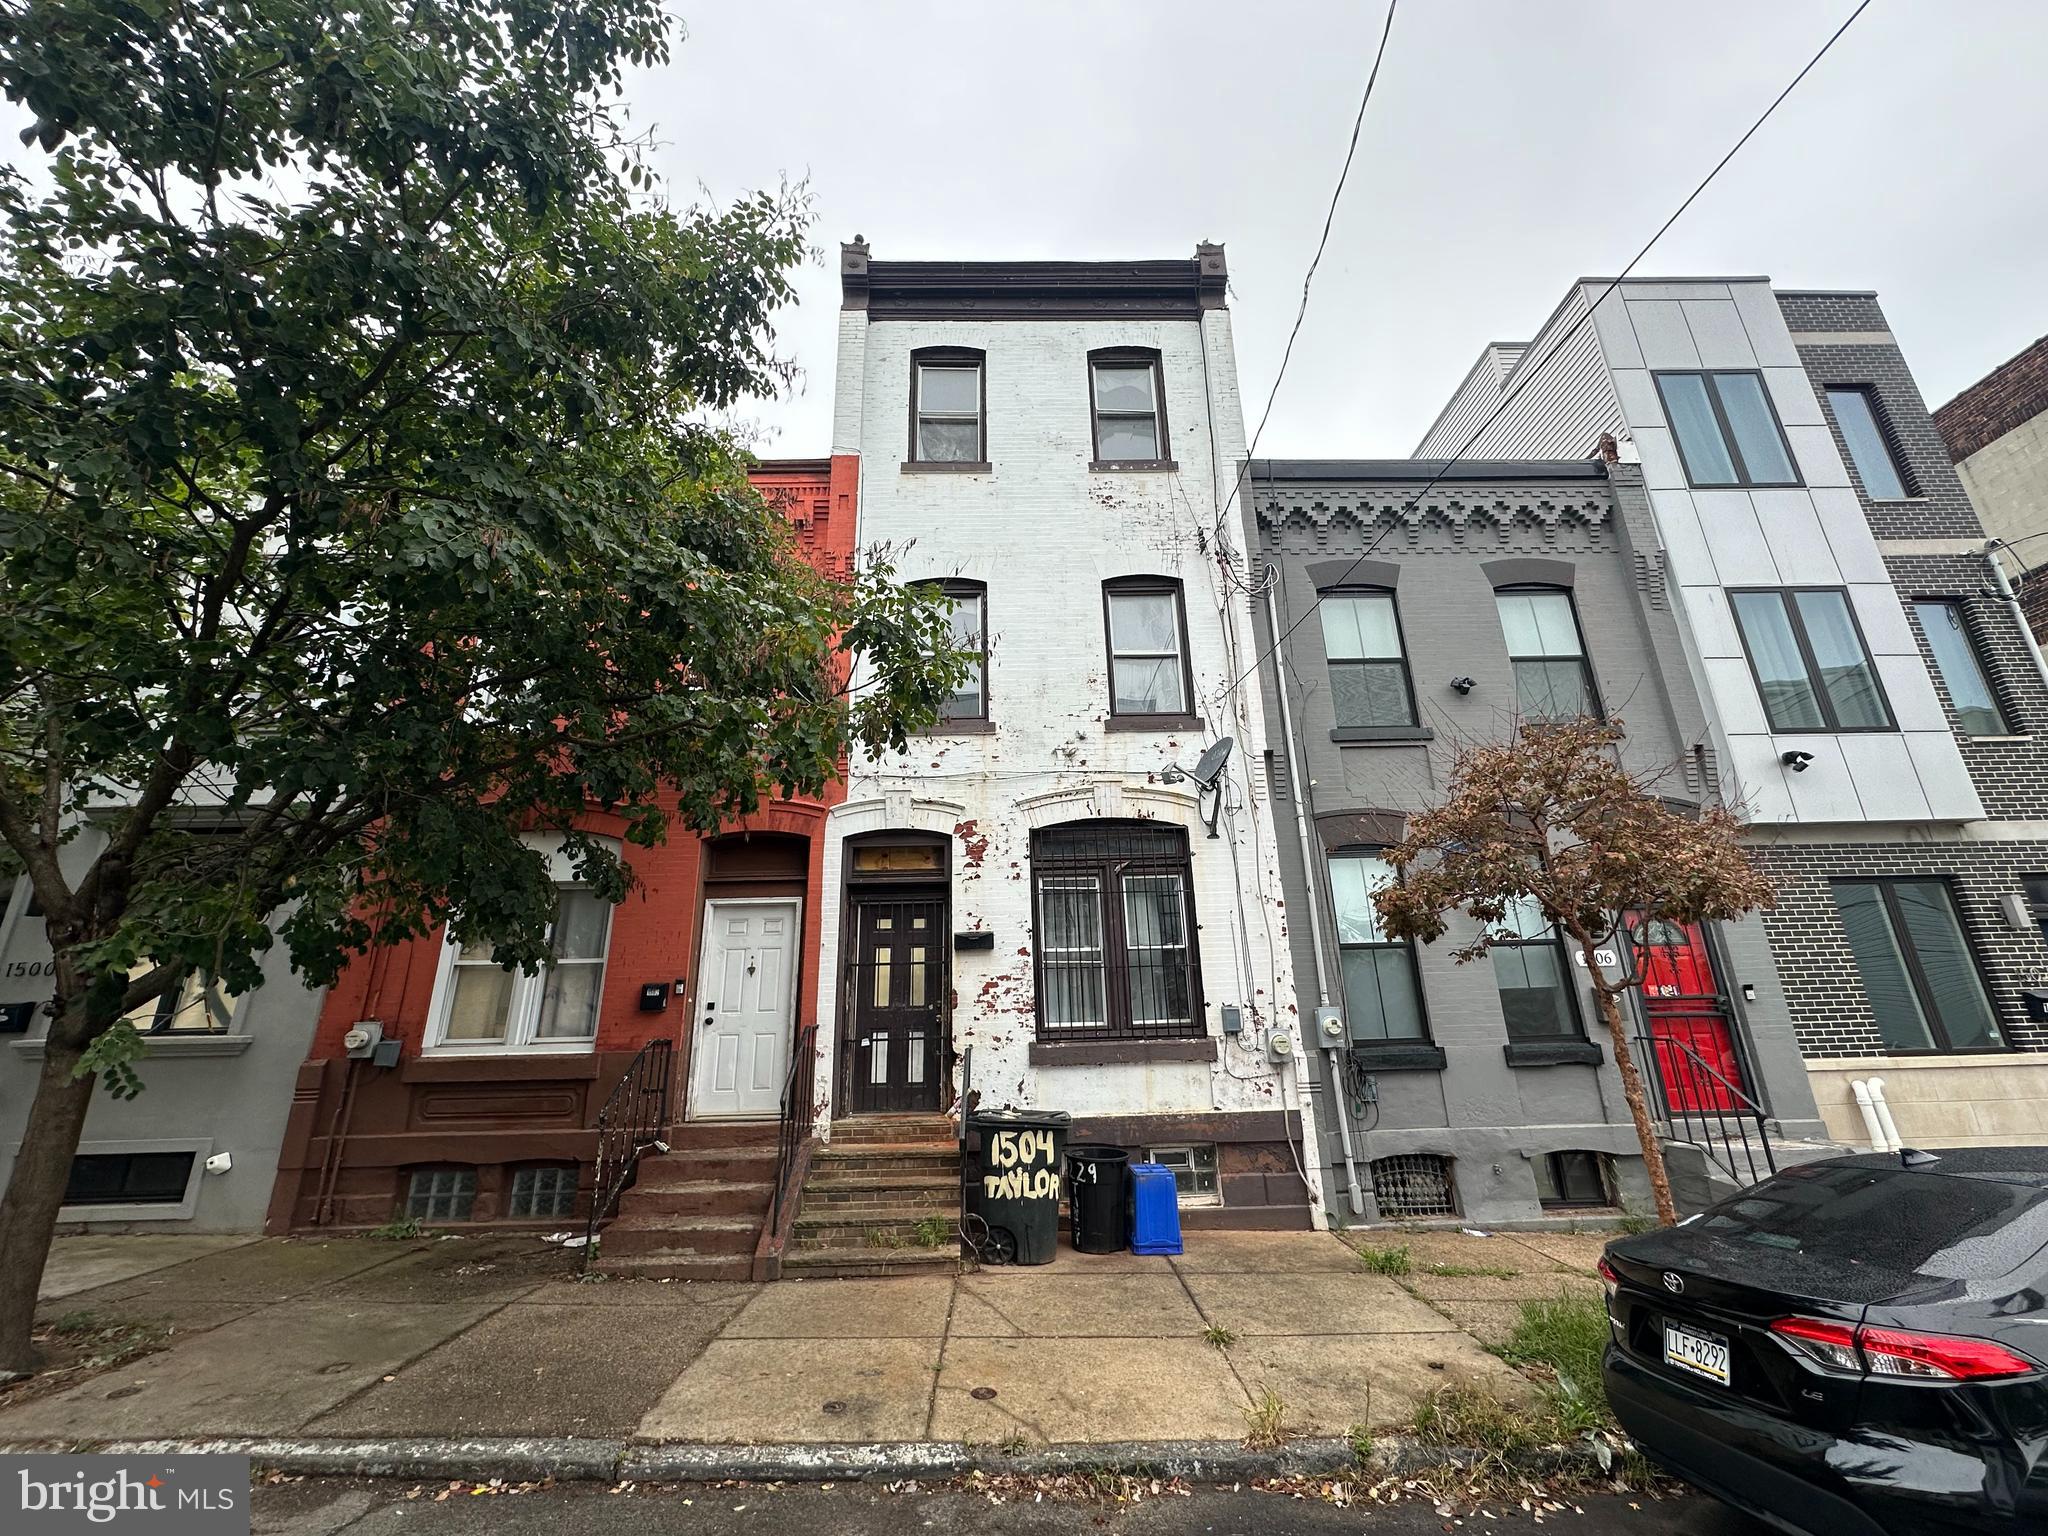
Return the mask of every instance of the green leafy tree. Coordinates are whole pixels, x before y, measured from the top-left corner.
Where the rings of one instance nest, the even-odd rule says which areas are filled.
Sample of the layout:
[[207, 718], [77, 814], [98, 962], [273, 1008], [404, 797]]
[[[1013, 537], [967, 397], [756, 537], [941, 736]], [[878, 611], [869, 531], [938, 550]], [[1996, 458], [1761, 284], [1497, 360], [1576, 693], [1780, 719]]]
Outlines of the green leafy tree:
[[[28, 1369], [33, 1297], [95, 1079], [132, 1093], [141, 1040], [123, 1016], [197, 972], [231, 991], [249, 988], [276, 938], [311, 984], [329, 981], [351, 953], [451, 925], [528, 968], [542, 959], [555, 896], [522, 830], [562, 830], [581, 878], [615, 901], [632, 883], [623, 859], [573, 826], [590, 805], [617, 813], [638, 845], [752, 809], [764, 794], [821, 791], [848, 745], [896, 746], [933, 715], [958, 672], [932, 599], [894, 584], [879, 562], [835, 580], [806, 568], [712, 417], [788, 381], [769, 324], [804, 248], [804, 200], [785, 191], [710, 210], [667, 206], [620, 122], [622, 73], [666, 57], [668, 27], [657, 0], [329, 6], [306, 0], [0, 0], [0, 90], [25, 109], [34, 174], [0, 176], [0, 772], [0, 876], [26, 872], [45, 913], [56, 965], [48, 1044], [26, 1135], [0, 1210], [0, 1371]], [[868, 658], [857, 694], [845, 687], [853, 652]]]
[[1622, 722], [1582, 719], [1556, 724], [1523, 724], [1512, 741], [1467, 747], [1459, 753], [1442, 803], [1409, 818], [1405, 838], [1385, 856], [1400, 878], [1374, 898], [1389, 935], [1429, 943], [1446, 933], [1449, 913], [1462, 909], [1480, 926], [1476, 937], [1452, 952], [1460, 963], [1479, 959], [1497, 942], [1513, 941], [1510, 909], [1529, 901], [1561, 932], [1585, 967], [1613, 1051], [1662, 1222], [1677, 1220], [1659, 1136], [1623, 1020], [1620, 999], [1638, 981], [1623, 964], [1602, 964], [1600, 951], [1624, 947], [1627, 923], [1642, 917], [1685, 923], [1733, 920], [1776, 900], [1771, 879], [1753, 865], [1738, 842], [1743, 822], [1726, 808], [1678, 809], [1659, 796], [1655, 776], [1632, 776], [1619, 761]]

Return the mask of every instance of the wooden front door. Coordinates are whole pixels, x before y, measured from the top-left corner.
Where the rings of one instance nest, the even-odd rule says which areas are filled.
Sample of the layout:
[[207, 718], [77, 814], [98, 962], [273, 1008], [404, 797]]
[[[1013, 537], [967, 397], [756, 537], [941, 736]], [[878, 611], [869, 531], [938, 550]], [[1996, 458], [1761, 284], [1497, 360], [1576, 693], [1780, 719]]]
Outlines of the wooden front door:
[[847, 1058], [847, 1109], [851, 1113], [936, 1111], [941, 1105], [943, 1026], [950, 980], [943, 899], [859, 899], [855, 900], [850, 1049]]
[[1656, 921], [1632, 925], [1644, 1010], [1668, 1109], [1674, 1112], [1733, 1111], [1744, 1107], [1745, 1083], [1732, 1025], [1718, 982], [1711, 952], [1699, 925]]

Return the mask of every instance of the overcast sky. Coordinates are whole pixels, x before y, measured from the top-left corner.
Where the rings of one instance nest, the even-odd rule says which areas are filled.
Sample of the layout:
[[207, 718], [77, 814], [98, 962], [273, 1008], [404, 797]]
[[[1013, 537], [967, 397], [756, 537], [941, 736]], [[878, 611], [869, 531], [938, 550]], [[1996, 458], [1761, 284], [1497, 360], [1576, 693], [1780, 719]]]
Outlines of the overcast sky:
[[[671, 187], [726, 198], [786, 176], [810, 182], [822, 258], [799, 274], [801, 304], [783, 318], [782, 343], [807, 372], [801, 393], [757, 410], [766, 455], [808, 456], [828, 449], [839, 241], [864, 232], [879, 259], [1144, 258], [1190, 256], [1197, 239], [1224, 241], [1248, 432], [1273, 380], [1384, 14], [1381, 2], [1041, 0], [1030, 6], [759, 0], [677, 1], [689, 31], [670, 66], [633, 84], [635, 121], [658, 128]], [[1854, 0], [1728, 0], [1679, 4], [1582, 0], [1403, 0], [1350, 181], [1261, 454], [1404, 457], [1487, 340], [1528, 338], [1576, 276], [1615, 273], [1852, 9]], [[1933, 406], [2048, 330], [2048, 7], [2039, 0], [1878, 0], [1637, 270], [1643, 273], [1767, 274], [1782, 286], [1876, 289]]]

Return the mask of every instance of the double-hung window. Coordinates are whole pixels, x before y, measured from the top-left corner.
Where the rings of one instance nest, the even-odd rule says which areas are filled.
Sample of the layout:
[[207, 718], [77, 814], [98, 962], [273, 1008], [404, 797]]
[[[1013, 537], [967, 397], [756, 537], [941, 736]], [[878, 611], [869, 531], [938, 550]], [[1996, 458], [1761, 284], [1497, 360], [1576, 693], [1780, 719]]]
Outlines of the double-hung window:
[[981, 464], [987, 461], [986, 428], [985, 358], [981, 352], [954, 348], [930, 348], [912, 354], [911, 462], [935, 464]]
[[1656, 373], [1656, 384], [1691, 486], [1702, 488], [1798, 485], [1800, 481], [1786, 440], [1759, 373], [1695, 371]]
[[937, 583], [938, 590], [950, 607], [950, 644], [969, 655], [970, 674], [940, 706], [941, 721], [968, 721], [988, 719], [986, 616], [986, 587], [981, 583], [963, 580], [948, 580]]
[[1867, 496], [1873, 501], [1904, 500], [1917, 494], [1901, 458], [1895, 449], [1893, 433], [1872, 388], [1862, 385], [1827, 386], [1825, 393], [1850, 458]]
[[612, 904], [578, 886], [559, 886], [557, 915], [550, 932], [550, 958], [530, 977], [516, 967], [494, 963], [492, 941], [445, 942], [442, 974], [437, 986], [431, 1038], [436, 1048], [450, 1050], [580, 1051], [592, 1048], [602, 994]]
[[1090, 385], [1094, 460], [1101, 465], [1156, 465], [1167, 459], [1159, 354], [1139, 349], [1115, 349], [1090, 353]]
[[1580, 1037], [1581, 1029], [1563, 944], [1555, 927], [1546, 921], [1538, 904], [1526, 896], [1511, 903], [1489, 951], [1509, 1040], [1551, 1040]]
[[1970, 736], [2004, 736], [2012, 731], [1968, 625], [1965, 603], [1954, 599], [1918, 599], [1912, 605], [1934, 659], [1937, 670], [1953, 704], [1963, 733]]
[[[125, 1016], [136, 1029], [147, 1034], [223, 1034], [229, 1032], [238, 998], [216, 980], [210, 980], [196, 969], [187, 973], [179, 983]], [[156, 968], [153, 962], [144, 962], [130, 971], [130, 981], [139, 980]]]
[[1502, 588], [1495, 593], [1498, 613], [1514, 672], [1518, 715], [1525, 720], [1552, 722], [1600, 713], [1570, 593], [1560, 588]]
[[1375, 892], [1393, 883], [1395, 875], [1378, 850], [1346, 850], [1331, 856], [1329, 869], [1350, 1038], [1354, 1044], [1425, 1040], [1427, 1036], [1413, 948], [1408, 942], [1388, 938], [1372, 898]]
[[1175, 825], [1103, 820], [1033, 830], [1030, 844], [1034, 887], [1039, 1033], [1047, 1041], [1201, 1036], [1206, 1033], [1201, 1013], [1186, 832]]
[[1105, 582], [1104, 593], [1113, 716], [1182, 716], [1192, 713], [1180, 583], [1165, 578], [1135, 577]]
[[1979, 1051], [2002, 1049], [2006, 1044], [1962, 928], [1952, 892], [1944, 880], [1920, 878], [1835, 880], [1830, 888], [1879, 1032], [1889, 1049], [1900, 1052]]
[[1846, 592], [1840, 589], [1757, 589], [1731, 591], [1730, 598], [1771, 730], [1779, 732], [1814, 731], [1837, 732], [1893, 729], [1892, 717], [1875, 668], [1867, 652]]
[[1402, 729], [1416, 727], [1417, 715], [1394, 594], [1384, 590], [1338, 590], [1322, 594], [1319, 606], [1335, 721], [1338, 729]]

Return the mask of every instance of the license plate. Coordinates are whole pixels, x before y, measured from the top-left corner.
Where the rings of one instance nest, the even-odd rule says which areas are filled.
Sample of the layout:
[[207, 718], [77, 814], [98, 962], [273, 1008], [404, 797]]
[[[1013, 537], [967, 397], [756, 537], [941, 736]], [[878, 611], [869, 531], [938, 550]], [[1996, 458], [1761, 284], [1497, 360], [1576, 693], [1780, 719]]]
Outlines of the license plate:
[[1723, 1386], [1729, 1385], [1730, 1347], [1727, 1338], [1667, 1321], [1664, 1328], [1664, 1359], [1666, 1364]]

